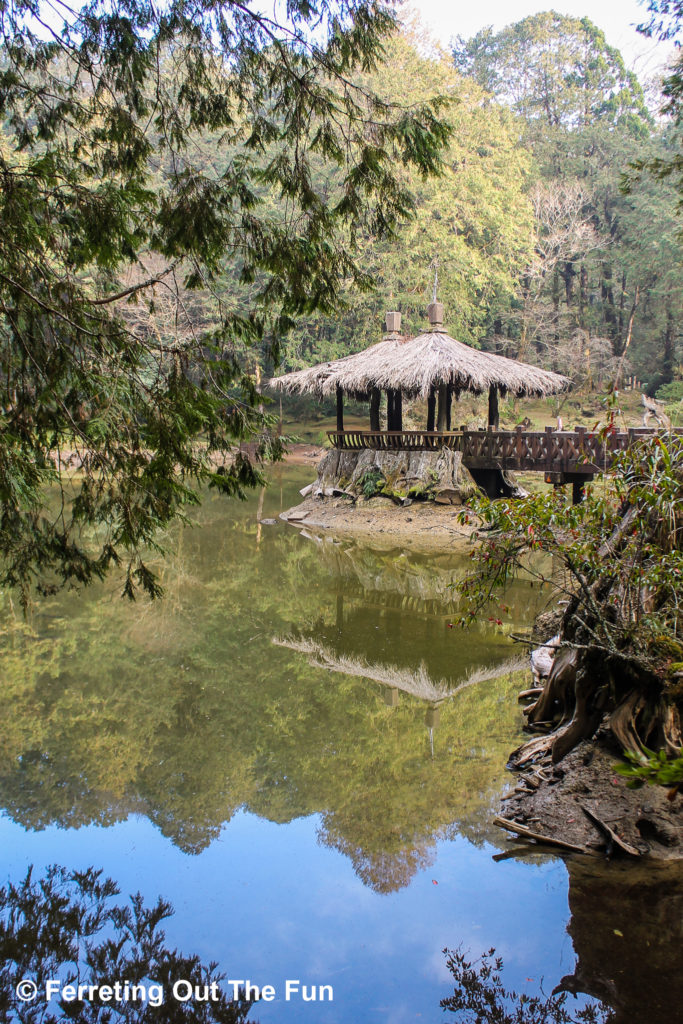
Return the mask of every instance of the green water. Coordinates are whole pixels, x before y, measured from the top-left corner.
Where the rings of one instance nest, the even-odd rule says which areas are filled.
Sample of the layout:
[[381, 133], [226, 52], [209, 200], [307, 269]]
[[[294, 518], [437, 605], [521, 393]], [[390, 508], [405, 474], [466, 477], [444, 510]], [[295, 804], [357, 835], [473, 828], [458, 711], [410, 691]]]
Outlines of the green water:
[[[288, 467], [273, 473], [271, 487], [242, 505], [208, 496], [196, 528], [171, 535], [161, 573], [166, 597], [158, 604], [123, 602], [116, 583], [81, 594], [63, 594], [39, 604], [27, 625], [5, 600], [2, 621], [3, 714], [0, 719], [0, 805], [5, 879], [19, 877], [29, 864], [103, 867], [125, 891], [169, 898], [177, 910], [170, 932], [179, 947], [216, 961], [231, 976], [258, 978], [265, 984], [305, 974], [335, 986], [334, 1005], [313, 1008], [278, 1002], [257, 1008], [260, 1020], [340, 1022], [437, 1019], [439, 998], [449, 993], [441, 949], [464, 943], [476, 953], [495, 945], [507, 953], [513, 980], [571, 975], [576, 960], [567, 932], [567, 874], [561, 860], [492, 861], [511, 844], [489, 821], [506, 784], [505, 760], [521, 736], [516, 693], [527, 680], [514, 666], [520, 654], [508, 634], [526, 627], [546, 596], [520, 583], [505, 599], [511, 610], [502, 627], [485, 619], [467, 634], [452, 625], [458, 613], [451, 584], [467, 567], [463, 555], [422, 556], [305, 538], [283, 523], [260, 525], [297, 501], [297, 489], [310, 480], [311, 469]], [[523, 948], [515, 944], [521, 916], [528, 917]]]
[[[201, 851], [240, 806], [278, 823], [315, 812], [326, 813], [324, 841], [348, 851], [377, 889], [388, 889], [409, 879], [408, 864], [417, 863], [437, 831], [466, 816], [476, 818], [503, 779], [502, 768], [518, 720], [508, 673], [448, 695], [483, 664], [494, 675], [516, 652], [502, 631], [486, 625], [467, 634], [448, 625], [456, 615], [451, 585], [463, 561], [442, 558], [435, 564], [397, 552], [380, 554], [351, 545], [315, 544], [284, 524], [261, 526], [256, 521], [256, 498], [246, 506], [209, 498], [201, 514], [201, 528], [177, 533], [162, 572], [164, 601], [131, 605], [118, 597], [118, 584], [83, 595], [63, 595], [36, 608], [29, 630], [7, 618], [3, 662], [7, 707], [0, 726], [0, 792], [14, 819], [29, 827], [112, 823], [140, 807], [183, 851]], [[290, 472], [282, 491], [277, 479], [263, 497], [262, 518], [274, 518], [306, 471]], [[362, 817], [354, 797], [364, 793]]]

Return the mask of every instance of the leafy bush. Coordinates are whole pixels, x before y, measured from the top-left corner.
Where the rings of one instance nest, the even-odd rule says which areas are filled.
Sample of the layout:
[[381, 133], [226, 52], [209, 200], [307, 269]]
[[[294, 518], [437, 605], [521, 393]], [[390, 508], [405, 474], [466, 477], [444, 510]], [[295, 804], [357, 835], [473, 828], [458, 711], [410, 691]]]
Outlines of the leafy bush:
[[384, 476], [380, 470], [376, 467], [366, 471], [359, 480], [359, 484], [363, 494], [366, 498], [370, 498], [379, 494], [384, 486], [385, 480]]
[[683, 783], [683, 755], [676, 758], [670, 758], [664, 749], [655, 752], [644, 747], [642, 757], [626, 752], [627, 762], [613, 766], [616, 772], [627, 779], [629, 788], [638, 788], [645, 783], [665, 785], [673, 788], [670, 796], [674, 797]]
[[657, 400], [670, 404], [679, 402], [683, 400], [683, 380], [672, 381], [662, 386], [657, 390], [656, 395]]

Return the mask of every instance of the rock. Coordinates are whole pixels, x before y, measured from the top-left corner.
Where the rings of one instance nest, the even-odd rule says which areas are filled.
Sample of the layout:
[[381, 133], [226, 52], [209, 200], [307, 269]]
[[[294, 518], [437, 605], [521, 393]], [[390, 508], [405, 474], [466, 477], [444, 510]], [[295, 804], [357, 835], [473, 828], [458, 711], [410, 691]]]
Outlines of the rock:
[[261, 525], [277, 525], [277, 520], [270, 518], [260, 519], [259, 521]]
[[548, 677], [552, 668], [555, 656], [560, 640], [559, 634], [556, 634], [552, 639], [548, 641], [542, 646], [532, 651], [530, 658], [532, 673], [535, 685], [539, 685], [542, 681]]

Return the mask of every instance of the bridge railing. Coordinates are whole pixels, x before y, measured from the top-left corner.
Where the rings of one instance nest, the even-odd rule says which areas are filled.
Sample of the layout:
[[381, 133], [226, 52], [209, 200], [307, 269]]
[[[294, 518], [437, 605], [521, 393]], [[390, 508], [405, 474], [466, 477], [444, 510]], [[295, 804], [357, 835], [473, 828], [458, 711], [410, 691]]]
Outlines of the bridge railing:
[[[492, 468], [560, 472], [591, 475], [609, 468], [616, 454], [632, 445], [639, 438], [655, 435], [656, 431], [646, 428], [637, 428], [603, 434], [580, 426], [572, 431], [557, 431], [550, 426], [541, 431], [529, 431], [519, 427], [512, 431], [492, 430], [435, 432], [419, 431], [332, 431], [327, 434], [334, 447], [346, 450], [416, 451], [437, 450], [443, 447], [458, 451], [462, 454], [464, 464], [470, 468]], [[683, 430], [675, 430], [676, 434], [683, 434]]]

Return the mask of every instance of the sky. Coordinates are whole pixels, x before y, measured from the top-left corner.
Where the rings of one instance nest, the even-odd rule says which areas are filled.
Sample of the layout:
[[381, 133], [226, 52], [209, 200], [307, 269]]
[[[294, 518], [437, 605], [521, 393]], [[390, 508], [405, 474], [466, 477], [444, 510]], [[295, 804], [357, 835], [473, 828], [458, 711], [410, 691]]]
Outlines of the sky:
[[461, 0], [410, 0], [410, 5], [419, 12], [421, 20], [441, 42], [447, 45], [454, 36], [461, 35], [467, 39], [485, 26], [492, 25], [496, 30], [530, 15], [545, 10], [554, 10], [559, 13], [577, 17], [587, 16], [604, 31], [609, 44], [619, 49], [628, 67], [636, 72], [641, 79], [653, 74], [666, 60], [672, 50], [671, 44], [662, 44], [638, 34], [634, 26], [647, 20], [646, 4], [640, 4], [635, 0], [551, 0], [545, 3], [540, 0], [484, 0], [465, 2]]

